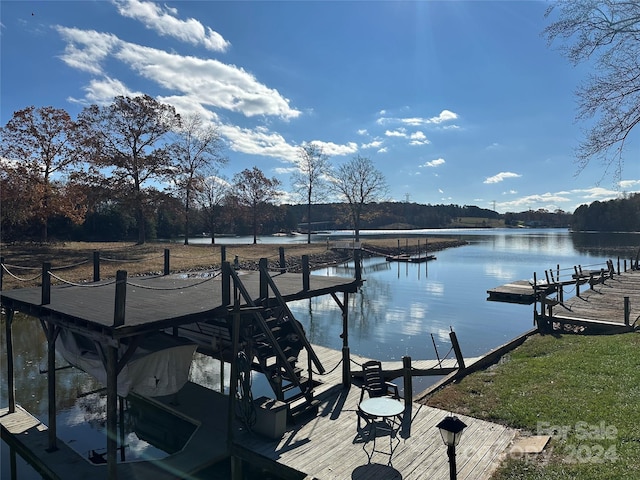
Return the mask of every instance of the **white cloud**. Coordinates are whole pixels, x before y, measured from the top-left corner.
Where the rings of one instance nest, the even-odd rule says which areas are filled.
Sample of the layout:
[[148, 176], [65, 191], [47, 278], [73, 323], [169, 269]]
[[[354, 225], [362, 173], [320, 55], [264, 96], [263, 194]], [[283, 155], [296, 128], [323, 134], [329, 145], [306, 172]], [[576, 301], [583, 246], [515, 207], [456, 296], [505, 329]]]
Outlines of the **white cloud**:
[[386, 153], [388, 152], [388, 148], [386, 147], [382, 147], [384, 148], [380, 148], [377, 152], [378, 153]]
[[120, 15], [141, 21], [147, 28], [154, 30], [162, 36], [169, 36], [194, 45], [202, 45], [209, 50], [225, 52], [231, 44], [220, 35], [208, 27], [204, 27], [198, 20], [191, 18], [183, 21], [175, 17], [179, 10], [165, 6], [161, 7], [155, 3], [136, 0], [113, 0]]
[[219, 125], [220, 134], [224, 136], [228, 141], [230, 148], [235, 151], [252, 155], [260, 155], [277, 158], [295, 163], [298, 158], [298, 148], [287, 143], [283, 136], [277, 133], [269, 132], [267, 128], [263, 127], [259, 127], [255, 129], [242, 128], [234, 125]]
[[425, 162], [421, 167], [429, 167], [434, 168], [442, 165], [446, 163], [444, 159], [440, 158]]
[[411, 139], [410, 145], [424, 145], [432, 143], [427, 139], [425, 134], [421, 131], [417, 131], [413, 133], [408, 137]]
[[367, 129], [360, 129], [357, 131], [358, 135], [367, 135], [368, 133]]
[[515, 178], [522, 177], [520, 176], [522, 175], [511, 172], [501, 172], [491, 177], [486, 178], [484, 182], [482, 183], [489, 184], [498, 183], [503, 181], [508, 178]]
[[318, 147], [322, 148], [323, 153], [329, 156], [341, 156], [353, 154], [358, 151], [358, 145], [354, 142], [349, 142], [345, 144], [340, 145], [333, 142], [326, 142], [317, 140], [313, 140], [313, 144], [318, 146]]
[[223, 63], [214, 59], [203, 59], [191, 56], [184, 56], [122, 41], [113, 36], [93, 31], [87, 31], [58, 27], [58, 31], [68, 43], [62, 58], [70, 67], [93, 73], [100, 73], [102, 62], [109, 56], [121, 61], [141, 76], [155, 82], [173, 93], [183, 95], [200, 104], [240, 113], [248, 117], [260, 115], [276, 116], [286, 120], [297, 117], [302, 113], [289, 105], [289, 100], [281, 96], [279, 92], [261, 83], [252, 75], [241, 68]]
[[625, 190], [627, 190], [635, 186], [640, 187], [640, 180], [623, 180], [619, 182], [619, 187]]
[[132, 97], [142, 95], [142, 92], [135, 92], [131, 90], [119, 80], [106, 77], [102, 79], [92, 79], [89, 84], [83, 88], [86, 96], [82, 99], [78, 99], [71, 97], [67, 99], [73, 103], [88, 104], [92, 104], [105, 105], [111, 103], [116, 96], [127, 96]]
[[56, 26], [55, 28], [67, 43], [64, 52], [60, 57], [66, 64], [72, 68], [94, 74], [102, 74], [102, 62], [119, 46], [121, 42], [115, 35], [102, 33], [92, 30], [85, 30]]
[[387, 130], [385, 131], [385, 135], [391, 137], [402, 137], [406, 138], [407, 137], [406, 130], [402, 128], [396, 130], [390, 131], [392, 130]]
[[379, 148], [382, 144], [383, 142], [380, 140], [375, 140], [373, 141], [365, 144], [361, 144], [361, 148], [363, 149], [374, 148]]
[[[412, 126], [439, 125], [442, 123], [454, 120], [458, 118], [457, 114], [449, 110], [442, 110], [439, 115], [427, 118], [423, 117], [406, 117], [402, 118], [394, 117], [389, 117], [383, 116], [387, 113], [384, 111], [379, 112], [380, 117], [375, 121], [379, 125], [400, 124]], [[444, 126], [441, 128], [460, 128], [457, 126], [451, 125], [449, 126]]]

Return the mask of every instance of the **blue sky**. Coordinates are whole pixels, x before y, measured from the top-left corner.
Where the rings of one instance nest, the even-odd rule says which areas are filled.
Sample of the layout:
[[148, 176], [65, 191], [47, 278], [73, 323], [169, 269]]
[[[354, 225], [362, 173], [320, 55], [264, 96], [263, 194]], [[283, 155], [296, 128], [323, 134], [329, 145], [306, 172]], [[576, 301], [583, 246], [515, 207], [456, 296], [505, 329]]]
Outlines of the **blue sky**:
[[30, 2], [1, 1], [1, 121], [4, 126], [14, 112], [30, 105], [63, 108], [75, 116], [85, 105], [110, 103], [115, 95], [148, 94], [186, 114], [196, 112], [217, 125], [224, 140], [229, 163], [221, 172], [228, 177], [253, 165], [280, 179], [285, 192], [291, 191], [290, 174], [296, 167], [299, 146], [306, 142], [318, 143], [336, 167], [356, 155], [369, 157], [388, 180], [390, 200], [437, 204], [475, 205], [503, 212], [542, 208], [572, 211], [579, 205], [640, 190], [638, 131], [630, 141], [621, 183], [603, 175], [605, 169], [596, 162], [578, 174], [574, 153], [586, 124], [576, 123], [575, 88], [589, 77], [589, 65], [572, 66], [556, 49], [548, 47], [541, 33], [550, 20], [544, 18], [547, 2], [520, 1], [326, 2], [300, 1], [172, 1], [157, 3], [139, 0]]

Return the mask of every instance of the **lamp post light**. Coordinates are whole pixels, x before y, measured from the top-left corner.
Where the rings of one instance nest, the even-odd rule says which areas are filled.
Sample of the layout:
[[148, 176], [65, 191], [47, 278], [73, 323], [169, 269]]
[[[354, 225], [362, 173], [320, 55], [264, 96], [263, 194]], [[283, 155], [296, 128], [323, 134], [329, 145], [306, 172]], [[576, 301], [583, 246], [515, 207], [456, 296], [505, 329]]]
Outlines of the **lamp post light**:
[[456, 480], [457, 476], [456, 463], [456, 456], [455, 449], [459, 442], [462, 435], [462, 431], [467, 425], [455, 416], [446, 416], [437, 426], [439, 429], [444, 443], [447, 447], [447, 452], [449, 460], [450, 474], [450, 480]]

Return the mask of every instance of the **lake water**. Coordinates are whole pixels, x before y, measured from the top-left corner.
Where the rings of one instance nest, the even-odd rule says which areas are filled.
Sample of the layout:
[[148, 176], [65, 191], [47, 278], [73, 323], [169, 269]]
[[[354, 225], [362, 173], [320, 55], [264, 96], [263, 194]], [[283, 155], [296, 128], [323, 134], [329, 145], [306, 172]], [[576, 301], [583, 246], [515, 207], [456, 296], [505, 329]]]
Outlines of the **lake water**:
[[[463, 353], [466, 357], [478, 356], [533, 327], [533, 307], [487, 301], [487, 290], [512, 281], [544, 277], [544, 270], [560, 268], [563, 275], [569, 275], [575, 265], [603, 265], [608, 258], [632, 258], [640, 245], [640, 234], [616, 233], [573, 233], [557, 229], [506, 229], [502, 230], [429, 230], [387, 233], [396, 236], [408, 234], [437, 235], [467, 240], [468, 245], [435, 252], [437, 260], [419, 264], [385, 262], [383, 258], [364, 259], [364, 284], [359, 293], [350, 296], [349, 319], [349, 341], [351, 352], [383, 360], [398, 360], [407, 354], [414, 359], [437, 358], [433, 343], [441, 357], [450, 350], [449, 332], [453, 329], [456, 333]], [[75, 443], [84, 454], [91, 448], [104, 448], [104, 405], [101, 395], [89, 393], [100, 387], [86, 375], [72, 368], [58, 372], [58, 436], [72, 447]], [[45, 422], [47, 415], [47, 377], [39, 372], [46, 366], [46, 341], [37, 320], [21, 316], [13, 325], [17, 401]], [[303, 325], [311, 342], [338, 349], [342, 347], [342, 320], [339, 308], [330, 296], [291, 303], [290, 308]], [[163, 452], [136, 437], [135, 432], [128, 432], [126, 443], [130, 445], [129, 459], [163, 456]], [[194, 380], [215, 387], [220, 377], [218, 372], [208, 369], [209, 362], [200, 358], [193, 373]], [[17, 478], [30, 480], [42, 478], [17, 456]], [[313, 274], [353, 276], [353, 265], [348, 264], [317, 271]], [[1, 478], [11, 478], [9, 447], [2, 441]], [[259, 241], [273, 243], [306, 242], [306, 236], [290, 237], [261, 237]], [[3, 317], [1, 332], [1, 376], [6, 376], [6, 358]], [[252, 237], [216, 238], [216, 244], [251, 243]], [[348, 236], [351, 232], [333, 232], [329, 235], [314, 235], [315, 242]], [[3, 408], [7, 405], [6, 381], [2, 381], [0, 395]], [[207, 239], [194, 239], [192, 243], [208, 243]], [[362, 237], [381, 233], [363, 231]], [[257, 381], [255, 389], [265, 388]]]

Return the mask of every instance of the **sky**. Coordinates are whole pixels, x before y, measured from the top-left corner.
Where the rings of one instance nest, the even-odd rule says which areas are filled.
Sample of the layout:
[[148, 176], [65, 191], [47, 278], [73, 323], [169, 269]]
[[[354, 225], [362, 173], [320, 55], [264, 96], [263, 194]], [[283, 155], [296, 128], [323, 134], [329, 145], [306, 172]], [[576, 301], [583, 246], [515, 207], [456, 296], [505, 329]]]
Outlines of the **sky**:
[[588, 124], [577, 122], [576, 88], [589, 77], [591, 65], [574, 66], [543, 38], [542, 31], [551, 20], [544, 17], [547, 1], [170, 1], [159, 3], [144, 0], [40, 1], [0, 1], [0, 122], [5, 125], [14, 112], [28, 106], [64, 108], [74, 117], [88, 104], [109, 105], [115, 96], [147, 94], [176, 108], [180, 114], [197, 113], [219, 129], [228, 163], [220, 172], [227, 178], [254, 165], [282, 182], [282, 201], [293, 202], [291, 174], [295, 171], [301, 145], [312, 142], [322, 148], [335, 168], [358, 155], [370, 158], [390, 186], [386, 200], [427, 204], [473, 205], [502, 213], [541, 209], [572, 211], [579, 205], [640, 191], [640, 133], [635, 131], [629, 140], [622, 179], [612, 179], [596, 161], [579, 171], [574, 153]]

